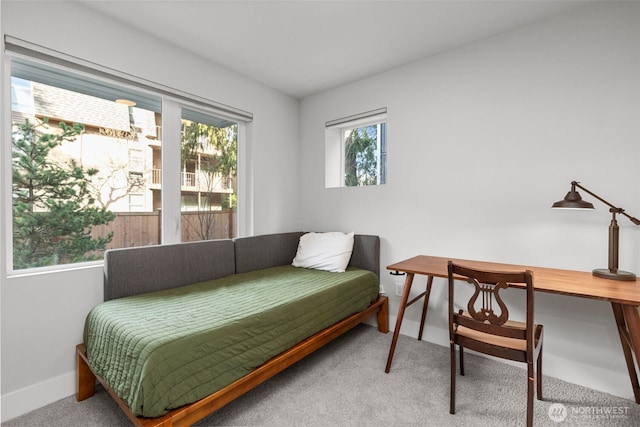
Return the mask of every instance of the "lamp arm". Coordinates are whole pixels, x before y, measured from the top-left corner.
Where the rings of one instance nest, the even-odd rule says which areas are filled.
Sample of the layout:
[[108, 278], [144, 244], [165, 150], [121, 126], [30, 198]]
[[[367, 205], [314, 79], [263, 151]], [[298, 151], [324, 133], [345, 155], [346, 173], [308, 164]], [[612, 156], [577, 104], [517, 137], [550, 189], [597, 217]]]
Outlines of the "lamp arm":
[[612, 212], [618, 213], [623, 215], [630, 219], [630, 221], [636, 225], [640, 225], [640, 220], [627, 214], [622, 208], [619, 208], [610, 203], [581, 185], [575, 181], [571, 181], [571, 185], [579, 188], [597, 199], [612, 208]]

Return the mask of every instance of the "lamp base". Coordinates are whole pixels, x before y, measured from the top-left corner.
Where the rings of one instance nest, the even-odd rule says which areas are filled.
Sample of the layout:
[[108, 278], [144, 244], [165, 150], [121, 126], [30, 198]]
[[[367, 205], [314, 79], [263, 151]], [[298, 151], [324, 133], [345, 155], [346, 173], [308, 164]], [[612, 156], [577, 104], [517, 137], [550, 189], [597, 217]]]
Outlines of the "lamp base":
[[616, 272], [612, 272], [608, 269], [596, 269], [592, 272], [594, 276], [606, 279], [622, 281], [636, 281], [636, 275], [630, 272], [619, 270]]

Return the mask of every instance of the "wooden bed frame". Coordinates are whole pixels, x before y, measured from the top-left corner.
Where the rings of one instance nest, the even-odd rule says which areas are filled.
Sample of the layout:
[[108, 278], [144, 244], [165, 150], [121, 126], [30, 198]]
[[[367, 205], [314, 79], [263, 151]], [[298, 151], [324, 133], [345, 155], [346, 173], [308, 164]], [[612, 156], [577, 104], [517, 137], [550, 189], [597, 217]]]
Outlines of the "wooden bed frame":
[[377, 300], [364, 310], [350, 316], [319, 332], [273, 358], [240, 379], [218, 391], [200, 400], [173, 410], [163, 416], [155, 418], [136, 417], [128, 407], [106, 383], [103, 379], [93, 373], [89, 366], [84, 343], [76, 346], [77, 364], [77, 390], [76, 397], [79, 402], [95, 395], [96, 380], [100, 382], [136, 427], [150, 427], [189, 426], [214, 412], [262, 383], [326, 344], [363, 322], [373, 314], [377, 315], [378, 330], [383, 333], [388, 333], [388, 296], [380, 295]]

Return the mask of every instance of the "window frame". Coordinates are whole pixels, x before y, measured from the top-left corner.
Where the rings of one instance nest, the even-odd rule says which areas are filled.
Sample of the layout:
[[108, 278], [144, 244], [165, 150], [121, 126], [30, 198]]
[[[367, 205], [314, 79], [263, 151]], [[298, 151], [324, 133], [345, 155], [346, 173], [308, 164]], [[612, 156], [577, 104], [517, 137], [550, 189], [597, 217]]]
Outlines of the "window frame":
[[[387, 153], [386, 146], [387, 110], [386, 107], [330, 121], [325, 123], [325, 188], [343, 188], [374, 187], [386, 184], [386, 171]], [[345, 151], [346, 139], [344, 135], [347, 130], [354, 130], [370, 126], [373, 125], [378, 125], [377, 143], [378, 157], [377, 171], [376, 178], [376, 184], [348, 186], [345, 181]], [[384, 123], [384, 140], [385, 150], [382, 151], [382, 137], [380, 131]]]
[[181, 144], [180, 137], [180, 123], [182, 109], [189, 109], [237, 123], [237, 202], [238, 209], [237, 236], [246, 235], [252, 231], [250, 194], [243, 191], [250, 188], [245, 184], [245, 176], [250, 177], [250, 171], [244, 168], [250, 163], [246, 157], [248, 155], [246, 129], [253, 119], [253, 114], [133, 76], [106, 68], [5, 35], [1, 84], [3, 88], [2, 129], [2, 184], [0, 191], [5, 206], [0, 213], [4, 227], [3, 246], [6, 250], [2, 261], [7, 277], [19, 276], [85, 268], [103, 264], [103, 260], [90, 261], [16, 270], [13, 267], [13, 249], [12, 174], [12, 160], [11, 140], [13, 107], [11, 85], [12, 69], [11, 65], [14, 59], [44, 64], [62, 72], [81, 75], [137, 92], [144, 92], [161, 99], [161, 111], [163, 135], [162, 160], [163, 173], [162, 180], [161, 245], [181, 242], [181, 194], [180, 179], [170, 179], [181, 173], [180, 157]]

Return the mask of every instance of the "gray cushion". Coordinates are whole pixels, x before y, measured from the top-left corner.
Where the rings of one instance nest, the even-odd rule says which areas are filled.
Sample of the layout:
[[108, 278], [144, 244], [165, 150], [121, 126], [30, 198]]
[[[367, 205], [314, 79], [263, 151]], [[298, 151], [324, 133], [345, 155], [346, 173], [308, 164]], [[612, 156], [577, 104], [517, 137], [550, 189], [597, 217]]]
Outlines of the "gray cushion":
[[380, 278], [380, 240], [379, 236], [371, 235], [360, 235], [356, 234], [354, 237], [354, 245], [352, 255], [348, 265], [372, 271]]
[[303, 232], [292, 232], [288, 233], [283, 233], [244, 237], [234, 239], [235, 247], [236, 273], [242, 273], [277, 266], [291, 264], [296, 254], [299, 239]]
[[149, 292], [168, 289], [227, 276], [235, 273], [235, 257], [233, 240], [210, 240], [206, 241], [116, 249], [106, 251], [104, 265], [104, 301], [117, 298]]
[[[239, 238], [235, 238], [236, 273], [242, 273], [275, 266], [291, 264], [296, 254], [300, 237], [304, 232], [292, 232]], [[354, 237], [354, 245], [349, 265], [372, 271], [379, 277], [380, 255], [380, 240], [378, 236], [370, 235], [356, 235]]]
[[[117, 298], [173, 288], [223, 277], [236, 273], [242, 273], [277, 266], [291, 264], [296, 254], [300, 237], [304, 232], [291, 232], [238, 238], [231, 240], [227, 239], [116, 249], [105, 252], [104, 269], [104, 301]], [[355, 234], [354, 245], [349, 265], [372, 271], [379, 277], [380, 253], [380, 240], [378, 236]]]

